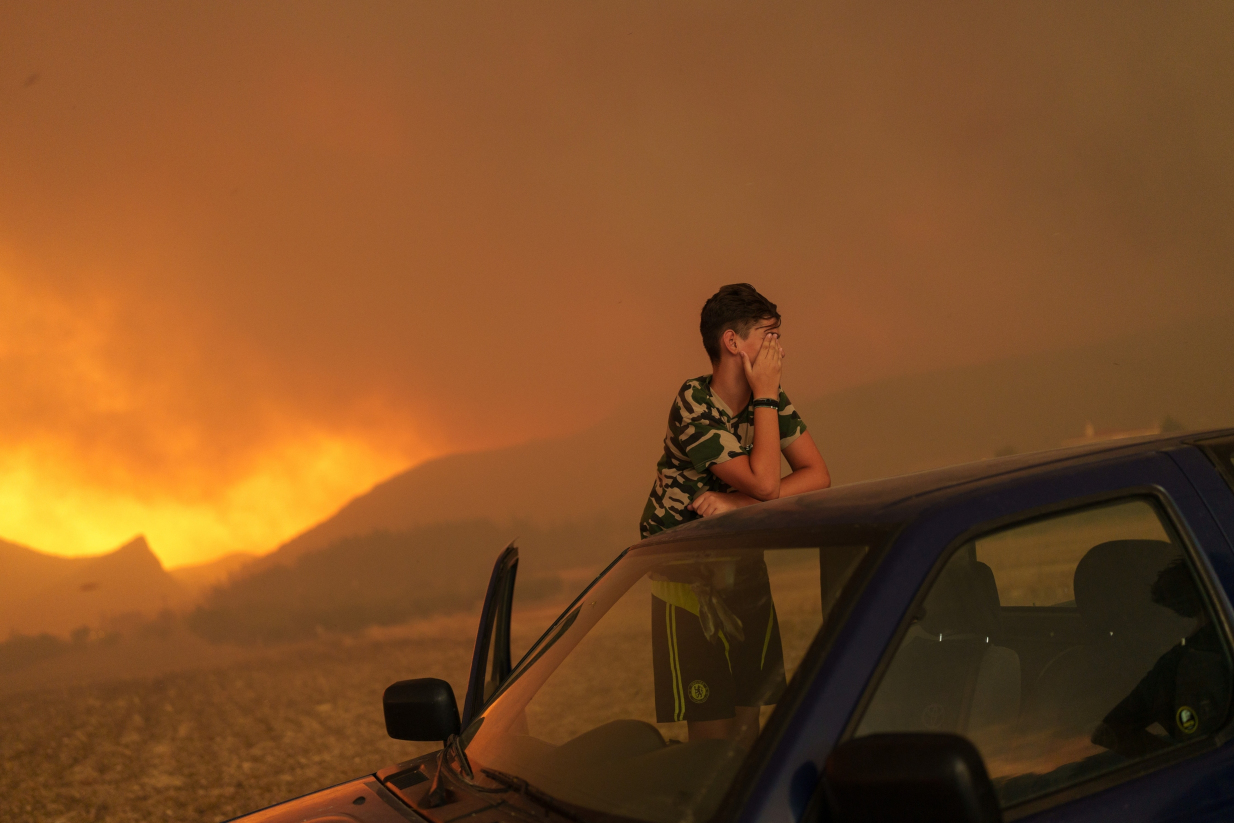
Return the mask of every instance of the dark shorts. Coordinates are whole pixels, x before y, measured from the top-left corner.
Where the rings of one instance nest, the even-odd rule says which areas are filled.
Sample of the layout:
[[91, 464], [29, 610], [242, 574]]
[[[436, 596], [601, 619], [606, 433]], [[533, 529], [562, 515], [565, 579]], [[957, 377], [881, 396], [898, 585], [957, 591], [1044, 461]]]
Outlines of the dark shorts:
[[744, 641], [738, 641], [719, 633], [714, 644], [706, 639], [698, 615], [653, 595], [652, 600], [652, 647], [657, 722], [716, 720], [735, 717], [734, 707], [770, 705], [778, 701], [786, 686], [780, 633], [769, 585], [764, 577], [761, 585], [739, 597], [724, 599], [743, 625]]

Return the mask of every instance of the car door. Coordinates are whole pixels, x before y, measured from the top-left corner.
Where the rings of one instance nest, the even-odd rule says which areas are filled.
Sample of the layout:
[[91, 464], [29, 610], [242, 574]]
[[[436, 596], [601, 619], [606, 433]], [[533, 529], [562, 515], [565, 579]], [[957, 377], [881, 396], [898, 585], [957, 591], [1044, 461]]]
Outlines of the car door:
[[[1203, 498], [1224, 532], [1227, 541], [1234, 543], [1234, 437], [1227, 435], [1200, 439], [1185, 447], [1172, 449], [1170, 455], [1188, 475], [1197, 491]], [[1229, 568], [1217, 567], [1217, 571], [1228, 590], [1234, 590], [1234, 562]]]
[[881, 731], [954, 731], [971, 738], [985, 758], [1009, 820], [1227, 819], [1234, 810], [1234, 788], [1226, 778], [1234, 760], [1228, 738], [1231, 682], [1230, 605], [1212, 574], [1213, 560], [1228, 565], [1231, 548], [1187, 478], [1165, 454], [1149, 454], [1051, 472], [970, 492], [940, 503], [908, 525], [874, 575], [799, 705], [797, 718], [780, 742], [777, 772], [766, 774], [749, 812], [762, 816], [786, 812], [800, 817], [810, 780], [837, 741]]
[[461, 711], [461, 727], [465, 729], [511, 672], [513, 662], [510, 643], [511, 614], [519, 557], [518, 550], [513, 540], [499, 555], [492, 570], [481, 613], [466, 694]]

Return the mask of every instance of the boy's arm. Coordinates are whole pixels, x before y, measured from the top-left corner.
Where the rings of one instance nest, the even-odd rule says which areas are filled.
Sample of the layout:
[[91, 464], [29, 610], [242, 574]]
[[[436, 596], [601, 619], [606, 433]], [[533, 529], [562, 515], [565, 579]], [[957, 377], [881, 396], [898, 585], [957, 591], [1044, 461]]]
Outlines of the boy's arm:
[[758, 407], [755, 411], [755, 429], [754, 444], [749, 456], [736, 457], [722, 463], [714, 464], [709, 470], [733, 489], [759, 501], [776, 499], [781, 493], [778, 409]]
[[[793, 471], [780, 481], [779, 498], [830, 487], [831, 479], [825, 463], [810, 434], [805, 432], [786, 448], [783, 453]], [[756, 499], [740, 492], [725, 493], [705, 492], [693, 501], [688, 507], [702, 516], [707, 517], [760, 502]], [[741, 458], [736, 458], [720, 465], [728, 465]]]
[[[737, 457], [711, 466], [709, 470], [733, 489], [758, 500], [771, 500], [780, 496], [780, 454], [779, 413], [777, 408], [759, 407], [754, 409], [754, 442], [749, 456]], [[744, 370], [754, 398], [779, 398], [779, 387], [782, 370], [782, 351], [775, 335], [769, 334], [764, 339], [760, 351], [752, 364], [742, 352]]]
[[782, 453], [793, 471], [781, 480], [779, 496], [784, 497], [830, 487], [831, 480], [828, 468], [811, 435], [806, 431], [795, 439]]

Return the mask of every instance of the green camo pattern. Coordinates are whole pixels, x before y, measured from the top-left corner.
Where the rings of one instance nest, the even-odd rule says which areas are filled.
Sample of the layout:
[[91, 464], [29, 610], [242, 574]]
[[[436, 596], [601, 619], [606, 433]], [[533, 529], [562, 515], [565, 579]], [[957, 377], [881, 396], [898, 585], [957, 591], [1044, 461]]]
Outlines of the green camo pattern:
[[[657, 475], [640, 521], [640, 535], [646, 537], [700, 517], [686, 508], [695, 497], [706, 491], [729, 492], [734, 490], [708, 470], [711, 466], [749, 453], [753, 445], [753, 409], [749, 404], [735, 416], [711, 390], [711, 374], [685, 381], [676, 397], [669, 415], [663, 455], [657, 465]], [[782, 390], [779, 396], [779, 429], [781, 451], [805, 432], [806, 426]]]

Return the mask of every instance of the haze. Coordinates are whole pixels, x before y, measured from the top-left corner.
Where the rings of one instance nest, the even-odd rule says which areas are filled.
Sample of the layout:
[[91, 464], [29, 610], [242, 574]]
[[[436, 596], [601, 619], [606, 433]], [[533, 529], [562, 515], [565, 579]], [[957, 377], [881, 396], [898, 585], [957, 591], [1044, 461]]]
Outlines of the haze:
[[237, 550], [266, 552], [384, 478], [432, 456], [577, 433], [636, 396], [670, 395], [682, 379], [708, 370], [697, 334], [698, 307], [723, 282], [752, 281], [783, 310], [789, 394], [816, 396], [890, 377], [1103, 341], [1229, 312], [1234, 296], [1234, 8], [1227, 4], [822, 5], [677, 4], [17, 4], [0, 2], [0, 538], [63, 554], [101, 553], [142, 531], [165, 565], [187, 564]]

